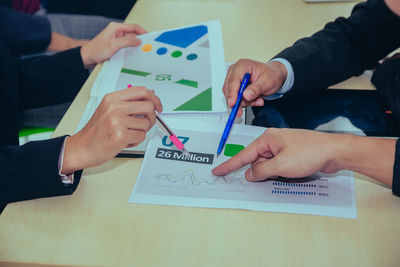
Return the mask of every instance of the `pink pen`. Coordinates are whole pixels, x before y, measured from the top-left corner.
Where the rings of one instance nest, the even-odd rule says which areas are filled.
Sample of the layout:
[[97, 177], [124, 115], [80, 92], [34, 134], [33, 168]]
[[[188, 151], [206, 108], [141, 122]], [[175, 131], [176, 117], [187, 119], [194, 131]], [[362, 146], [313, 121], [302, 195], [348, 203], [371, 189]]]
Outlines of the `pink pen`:
[[188, 156], [190, 155], [186, 149], [185, 150], [184, 145], [172, 131], [167, 125], [160, 117], [156, 111], [156, 116], [157, 124], [168, 136], [169, 138], [176, 147], [180, 150], [181, 150], [183, 155]]
[[[156, 114], [157, 125], [166, 133], [171, 141], [178, 149], [182, 151], [182, 154], [186, 155], [184, 156], [188, 156], [190, 155], [186, 149], [185, 150], [184, 145], [172, 131], [167, 125], [160, 117], [158, 114], [158, 112], [155, 112]], [[132, 87], [132, 85], [130, 84], [128, 84], [128, 88]]]

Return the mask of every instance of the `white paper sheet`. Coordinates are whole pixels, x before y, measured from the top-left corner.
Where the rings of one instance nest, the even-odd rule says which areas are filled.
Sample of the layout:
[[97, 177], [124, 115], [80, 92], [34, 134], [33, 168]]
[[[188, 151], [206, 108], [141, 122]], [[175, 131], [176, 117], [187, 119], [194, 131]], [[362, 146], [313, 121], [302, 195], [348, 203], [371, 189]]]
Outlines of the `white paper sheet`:
[[[349, 171], [342, 171], [332, 175], [316, 174], [305, 180], [274, 180], [258, 183], [248, 182], [244, 177], [245, 168], [224, 177], [216, 177], [211, 174], [211, 169], [229, 158], [224, 152], [217, 158], [215, 153], [224, 125], [198, 122], [185, 122], [166, 119], [167, 123], [174, 127], [176, 135], [186, 141], [185, 146], [192, 156], [184, 161], [182, 155], [170, 144], [161, 131], [156, 130], [147, 149], [144, 161], [129, 201], [135, 203], [198, 207], [239, 209], [319, 215], [349, 218], [356, 218], [356, 210], [353, 181], [353, 173]], [[262, 134], [265, 128], [251, 126], [235, 125], [226, 144], [247, 146], [258, 136]]]

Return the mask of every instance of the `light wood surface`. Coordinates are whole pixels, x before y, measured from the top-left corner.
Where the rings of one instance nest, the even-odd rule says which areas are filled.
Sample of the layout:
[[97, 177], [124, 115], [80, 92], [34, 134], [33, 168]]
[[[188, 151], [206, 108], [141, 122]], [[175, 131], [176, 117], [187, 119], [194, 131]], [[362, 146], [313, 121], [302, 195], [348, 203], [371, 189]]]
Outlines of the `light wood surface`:
[[[358, 220], [301, 215], [233, 210], [140, 205], [127, 202], [143, 159], [115, 159], [99, 167], [85, 170], [79, 187], [73, 195], [9, 204], [0, 217], [0, 266], [22, 266], [32, 264], [95, 266], [334, 266], [400, 266], [399, 244], [400, 240], [400, 198], [393, 197], [390, 190], [365, 177], [358, 175], [355, 184]], [[348, 16], [354, 3], [306, 4], [300, 0], [139, 0], [127, 20], [140, 24], [150, 31], [182, 26], [214, 19], [221, 20], [224, 39], [226, 62], [233, 62], [243, 57], [259, 60], [267, 60], [300, 37], [308, 35], [319, 29], [328, 21], [341, 15]], [[57, 129], [55, 135], [72, 134], [79, 120], [89, 96], [89, 90], [99, 70], [97, 66]]]

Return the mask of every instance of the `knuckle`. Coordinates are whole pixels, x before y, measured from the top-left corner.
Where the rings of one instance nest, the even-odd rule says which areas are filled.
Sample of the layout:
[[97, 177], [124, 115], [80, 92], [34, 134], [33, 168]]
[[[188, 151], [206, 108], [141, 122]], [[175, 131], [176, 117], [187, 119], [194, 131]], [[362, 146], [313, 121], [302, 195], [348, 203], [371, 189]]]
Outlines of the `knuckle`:
[[145, 87], [143, 86], [139, 86], [135, 88], [135, 89], [137, 93], [140, 97], [145, 97], [149, 94], [149, 90]]
[[124, 142], [125, 138], [125, 135], [123, 130], [119, 129], [114, 131], [113, 132], [110, 137], [111, 137], [112, 142], [116, 144], [120, 144]]
[[116, 104], [115, 103], [112, 103], [108, 104], [107, 109], [107, 111], [109, 114], [113, 114], [118, 111], [116, 110], [118, 109]]
[[149, 90], [144, 86], [139, 86], [137, 87], [139, 92], [145, 93]]
[[247, 62], [247, 59], [239, 59], [236, 64], [240, 65], [243, 64]]
[[106, 104], [111, 103], [113, 100], [113, 93], [107, 93], [103, 98], [103, 102]]
[[112, 115], [109, 119], [109, 129], [116, 131], [118, 131], [120, 126], [120, 119], [118, 117], [114, 117]]
[[243, 58], [245, 59], [240, 59], [237, 61], [237, 65], [247, 65], [252, 62], [251, 61], [250, 59]]

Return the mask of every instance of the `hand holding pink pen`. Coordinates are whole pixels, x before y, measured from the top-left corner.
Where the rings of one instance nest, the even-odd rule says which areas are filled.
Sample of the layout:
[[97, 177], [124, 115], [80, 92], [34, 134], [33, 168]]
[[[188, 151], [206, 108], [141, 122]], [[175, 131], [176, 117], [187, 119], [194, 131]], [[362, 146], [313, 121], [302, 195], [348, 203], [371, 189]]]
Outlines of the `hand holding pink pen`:
[[[156, 110], [156, 115], [157, 125], [166, 133], [173, 144], [181, 151], [183, 155], [188, 156], [190, 155], [188, 151], [185, 149], [184, 145], [172, 131], [167, 125], [160, 117], [157, 111]], [[132, 85], [130, 84], [128, 84], [128, 88], [132, 87]]]

